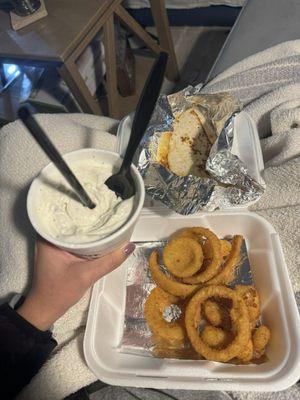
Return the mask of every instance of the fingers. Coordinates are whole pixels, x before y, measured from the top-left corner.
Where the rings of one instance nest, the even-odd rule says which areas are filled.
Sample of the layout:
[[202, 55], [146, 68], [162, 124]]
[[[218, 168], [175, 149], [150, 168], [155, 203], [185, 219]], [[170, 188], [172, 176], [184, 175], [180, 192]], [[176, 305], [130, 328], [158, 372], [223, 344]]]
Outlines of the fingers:
[[48, 242], [42, 238], [38, 238], [35, 245], [35, 254], [42, 253], [44, 256], [52, 258], [58, 260], [56, 261], [61, 261], [65, 264], [76, 261], [78, 261], [82, 260], [81, 258], [61, 249], [54, 245]]
[[120, 266], [135, 249], [135, 243], [129, 243], [122, 248], [115, 251], [101, 258], [91, 261], [89, 266], [91, 274], [91, 278], [93, 282], [94, 282], [115, 269]]

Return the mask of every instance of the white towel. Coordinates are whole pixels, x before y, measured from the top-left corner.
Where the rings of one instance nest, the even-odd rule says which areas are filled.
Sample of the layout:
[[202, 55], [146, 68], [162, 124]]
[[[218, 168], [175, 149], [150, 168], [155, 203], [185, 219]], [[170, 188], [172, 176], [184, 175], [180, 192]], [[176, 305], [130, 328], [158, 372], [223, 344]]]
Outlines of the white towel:
[[[206, 93], [212, 93], [222, 91], [228, 91], [244, 102], [246, 111], [251, 115], [257, 124], [265, 163], [265, 169], [263, 173], [267, 188], [261, 199], [251, 207], [251, 211], [257, 212], [269, 221], [279, 233], [297, 302], [300, 311], [300, 181], [300, 40], [297, 40], [281, 44], [252, 56], [238, 63], [222, 73], [212, 81], [202, 91]], [[275, 399], [284, 400], [300, 399], [300, 389], [297, 384], [292, 387], [279, 393], [256, 393], [238, 392], [230, 393], [235, 400], [271, 400]]]
[[[34, 232], [30, 225], [26, 211], [26, 196], [29, 184], [42, 167], [46, 165], [49, 161], [42, 151], [28, 133], [20, 122], [16, 121], [4, 127], [0, 132], [0, 185], [1, 189], [0, 202], [0, 294], [1, 300], [9, 298], [13, 292], [22, 293], [27, 289], [31, 274], [33, 255], [33, 244]], [[18, 397], [19, 399], [34, 400], [56, 400], [61, 399], [92, 382], [96, 379], [85, 363], [82, 351], [82, 342], [89, 301], [90, 291], [81, 299], [81, 301], [69, 310], [54, 326], [53, 334], [59, 345], [54, 351], [50, 358], [31, 382]], [[84, 147], [96, 147], [110, 150], [114, 149], [116, 137], [106, 132], [116, 132], [117, 121], [107, 118], [81, 114], [38, 115], [37, 118], [62, 154]]]
[[270, 114], [272, 136], [284, 133], [291, 130], [296, 129], [300, 127], [300, 101], [298, 98], [297, 100], [289, 101], [281, 104], [277, 107], [272, 110]]
[[245, 111], [249, 112], [258, 126], [260, 137], [265, 137], [271, 135], [270, 113], [273, 109], [284, 102], [299, 99], [300, 87], [300, 40], [296, 40], [283, 43], [249, 57], [231, 67], [212, 80], [203, 90], [204, 93], [208, 93], [221, 92], [225, 91], [237, 96], [246, 106]]
[[300, 156], [300, 99], [296, 100], [288, 101], [273, 109], [270, 113], [270, 118], [272, 135], [270, 138], [261, 141], [264, 157], [266, 167], [279, 165], [288, 160]]

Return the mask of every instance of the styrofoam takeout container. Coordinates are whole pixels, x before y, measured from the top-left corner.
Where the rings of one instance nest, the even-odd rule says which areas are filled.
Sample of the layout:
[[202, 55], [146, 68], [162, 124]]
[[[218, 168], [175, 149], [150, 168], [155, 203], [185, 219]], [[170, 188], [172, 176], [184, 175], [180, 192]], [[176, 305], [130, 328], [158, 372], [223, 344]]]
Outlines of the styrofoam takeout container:
[[141, 216], [135, 228], [132, 239], [136, 241], [154, 241], [164, 239], [180, 228], [191, 226], [201, 226], [208, 227], [220, 237], [230, 234], [239, 233], [245, 237], [254, 283], [261, 297], [262, 321], [271, 329], [271, 339], [267, 349], [268, 362], [260, 365], [232, 365], [206, 361], [163, 359], [121, 353], [118, 348], [122, 335], [124, 316], [126, 289], [126, 270], [121, 267], [96, 283], [93, 290], [84, 342], [84, 352], [88, 366], [100, 380], [113, 385], [166, 389], [225, 390], [269, 391], [283, 390], [298, 381], [300, 375], [300, 321], [279, 238], [273, 227], [263, 218], [247, 211], [219, 211], [188, 217], [174, 215], [166, 217], [152, 214]]
[[[189, 216], [183, 216], [173, 213], [159, 203], [148, 202], [148, 207], [144, 209], [134, 229], [132, 241], [154, 241], [166, 239], [178, 229], [191, 226], [201, 226], [208, 227], [220, 237], [236, 234], [242, 234], [246, 242], [254, 283], [261, 297], [262, 321], [271, 329], [271, 339], [267, 349], [268, 362], [260, 365], [239, 365], [225, 364], [203, 360], [189, 360], [167, 359], [120, 353], [118, 346], [122, 337], [124, 318], [126, 290], [126, 269], [121, 267], [99, 281], [94, 285], [89, 312], [84, 342], [84, 353], [88, 366], [100, 380], [112, 385], [142, 387], [164, 389], [213, 390], [276, 391], [282, 390], [294, 384], [300, 377], [300, 319], [278, 235], [272, 226], [266, 220], [244, 208], [238, 208], [209, 213], [205, 212]], [[233, 151], [244, 161], [252, 175], [259, 183], [263, 183], [260, 173], [263, 168], [263, 163], [258, 136], [255, 125], [246, 113], [242, 113], [236, 118], [237, 140]], [[122, 151], [124, 144], [117, 148]], [[125, 117], [123, 124], [128, 122]]]

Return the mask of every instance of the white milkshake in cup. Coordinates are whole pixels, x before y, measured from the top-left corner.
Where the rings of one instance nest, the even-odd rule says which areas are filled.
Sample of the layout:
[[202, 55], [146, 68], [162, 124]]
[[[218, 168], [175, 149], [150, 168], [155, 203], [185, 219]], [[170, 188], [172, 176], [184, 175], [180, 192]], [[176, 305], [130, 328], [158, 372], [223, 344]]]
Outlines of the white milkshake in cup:
[[136, 167], [132, 165], [131, 169], [137, 193], [131, 198], [126, 200], [119, 199], [104, 183], [107, 178], [118, 171], [122, 161], [117, 153], [96, 149], [82, 149], [67, 154], [63, 157], [91, 198], [97, 204], [93, 210], [83, 206], [75, 193], [53, 163], [48, 164], [33, 181], [30, 187], [27, 198], [27, 211], [31, 222], [37, 233], [49, 242], [64, 250], [79, 256], [89, 258], [101, 257], [128, 243], [144, 203], [145, 192], [143, 180]]

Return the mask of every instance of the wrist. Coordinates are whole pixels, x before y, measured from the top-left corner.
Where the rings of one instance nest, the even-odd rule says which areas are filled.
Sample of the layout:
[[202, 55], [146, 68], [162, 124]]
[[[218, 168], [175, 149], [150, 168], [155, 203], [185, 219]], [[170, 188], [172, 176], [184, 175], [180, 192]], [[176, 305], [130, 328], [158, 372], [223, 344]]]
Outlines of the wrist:
[[42, 331], [50, 330], [49, 329], [60, 316], [48, 307], [45, 307], [38, 299], [33, 296], [28, 296], [20, 307], [16, 311], [20, 316], [26, 320], [32, 325], [38, 329]]

